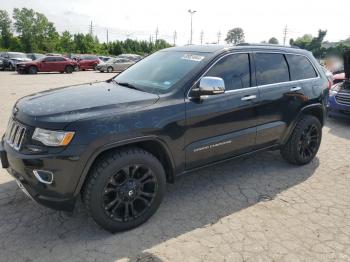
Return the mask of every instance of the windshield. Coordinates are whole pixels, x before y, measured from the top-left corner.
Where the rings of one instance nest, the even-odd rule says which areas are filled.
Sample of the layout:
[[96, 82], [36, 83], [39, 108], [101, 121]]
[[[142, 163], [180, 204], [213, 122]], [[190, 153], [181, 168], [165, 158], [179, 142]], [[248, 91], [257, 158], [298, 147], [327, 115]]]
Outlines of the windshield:
[[8, 53], [9, 58], [27, 58], [27, 56], [23, 53]]
[[145, 58], [117, 76], [114, 80], [120, 83], [128, 83], [138, 88], [147, 92], [165, 93], [173, 86], [182, 79], [204, 59], [209, 53], [186, 52], [166, 51], [159, 51]]

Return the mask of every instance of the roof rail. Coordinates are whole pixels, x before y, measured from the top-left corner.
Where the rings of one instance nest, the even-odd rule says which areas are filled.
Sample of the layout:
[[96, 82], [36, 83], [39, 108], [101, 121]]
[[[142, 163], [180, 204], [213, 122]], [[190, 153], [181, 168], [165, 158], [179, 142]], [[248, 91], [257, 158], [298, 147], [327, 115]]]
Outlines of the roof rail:
[[287, 46], [274, 44], [264, 43], [240, 43], [235, 46], [258, 46], [273, 47], [277, 47], [290, 48], [301, 49], [297, 46]]

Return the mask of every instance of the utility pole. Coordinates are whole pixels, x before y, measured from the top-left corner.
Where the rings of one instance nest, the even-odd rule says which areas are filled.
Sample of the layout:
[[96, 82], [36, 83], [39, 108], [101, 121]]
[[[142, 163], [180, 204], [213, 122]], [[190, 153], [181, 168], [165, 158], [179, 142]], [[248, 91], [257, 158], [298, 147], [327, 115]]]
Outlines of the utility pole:
[[221, 35], [221, 31], [218, 31], [217, 35], [218, 39], [217, 43], [219, 44], [220, 42]]
[[193, 30], [193, 22], [192, 24], [193, 18], [193, 14], [197, 13], [195, 12], [197, 11], [189, 9], [188, 11], [190, 14], [191, 19], [190, 30], [191, 33], [190, 38], [190, 44], [192, 44]]
[[203, 43], [203, 38], [204, 34], [203, 29], [200, 34], [200, 40], [201, 46]]
[[157, 27], [155, 33], [155, 42], [157, 42], [158, 38], [159, 30], [157, 25]]
[[109, 34], [108, 29], [106, 29], [107, 43], [108, 45], [109, 41]]
[[286, 41], [288, 32], [288, 26], [286, 25], [283, 31], [283, 45], [286, 45]]
[[93, 35], [93, 23], [92, 20], [89, 26], [89, 33], [92, 37]]
[[173, 36], [173, 46], [176, 46], [177, 33], [175, 29]]

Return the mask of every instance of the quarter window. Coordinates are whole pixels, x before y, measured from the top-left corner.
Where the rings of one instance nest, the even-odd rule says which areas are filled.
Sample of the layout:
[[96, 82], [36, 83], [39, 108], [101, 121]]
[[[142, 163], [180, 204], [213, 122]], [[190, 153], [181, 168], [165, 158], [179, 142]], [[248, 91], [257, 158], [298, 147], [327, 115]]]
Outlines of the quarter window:
[[225, 90], [232, 90], [249, 87], [251, 86], [250, 63], [249, 54], [233, 54], [225, 57], [220, 60], [207, 72], [206, 76], [219, 77], [223, 79], [225, 83]]
[[289, 81], [289, 72], [287, 63], [283, 54], [263, 53], [256, 53], [255, 57], [256, 63], [256, 74], [258, 85], [265, 85]]
[[297, 80], [314, 78], [318, 76], [314, 68], [310, 62], [306, 57], [299, 55], [291, 55], [287, 54], [286, 57], [289, 65], [291, 77], [292, 80]]

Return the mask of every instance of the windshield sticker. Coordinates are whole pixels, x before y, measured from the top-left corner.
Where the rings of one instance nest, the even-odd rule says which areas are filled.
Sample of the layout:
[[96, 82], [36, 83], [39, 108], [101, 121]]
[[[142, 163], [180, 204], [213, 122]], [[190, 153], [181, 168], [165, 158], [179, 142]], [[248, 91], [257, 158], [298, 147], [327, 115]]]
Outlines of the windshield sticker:
[[204, 58], [204, 56], [195, 55], [191, 54], [184, 54], [184, 55], [181, 59], [189, 60], [199, 62], [203, 60]]

